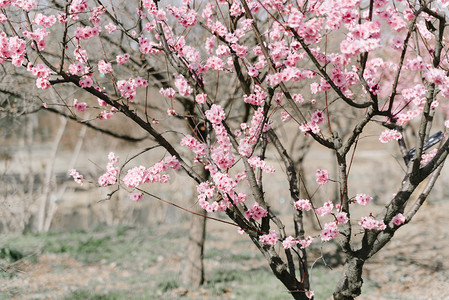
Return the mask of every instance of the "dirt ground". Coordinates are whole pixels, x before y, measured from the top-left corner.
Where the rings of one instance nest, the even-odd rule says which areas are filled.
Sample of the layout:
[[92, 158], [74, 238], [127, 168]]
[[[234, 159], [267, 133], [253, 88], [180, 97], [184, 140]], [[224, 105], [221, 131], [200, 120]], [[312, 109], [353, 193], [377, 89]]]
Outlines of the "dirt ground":
[[[114, 296], [94, 297], [88, 299], [120, 299], [124, 298], [137, 299], [243, 299], [235, 290], [249, 288], [245, 282], [238, 286], [230, 279], [219, 295], [213, 292], [212, 284], [202, 289], [190, 289], [177, 285], [165, 287], [161, 290], [161, 282], [170, 282], [172, 274], [179, 274], [182, 267], [182, 251], [165, 255], [165, 251], [172, 251], [169, 246], [184, 242], [184, 231], [180, 234], [171, 238], [171, 244], [158, 252], [149, 246], [154, 255], [150, 263], [145, 263], [145, 259], [139, 257], [138, 250], [130, 255], [138, 257], [134, 260], [106, 259], [87, 263], [78, 260], [67, 253], [53, 253], [46, 251], [30, 253], [28, 258], [9, 265], [8, 271], [15, 274], [9, 278], [3, 276], [0, 281], [0, 299], [82, 299], [87, 297], [83, 294], [75, 294], [77, 290], [86, 289], [92, 292], [101, 292], [115, 290], [124, 292]], [[399, 230], [391, 243], [367, 263], [364, 272], [364, 294], [358, 299], [449, 299], [449, 202], [440, 201], [425, 206], [416, 216], [412, 223]], [[235, 233], [235, 228], [219, 223], [210, 223], [206, 251], [206, 276], [212, 276], [224, 266], [222, 262], [226, 262], [226, 268], [247, 274], [260, 268], [266, 268], [264, 260], [249, 253], [254, 251], [244, 238]], [[160, 275], [162, 269], [166, 277], [159, 277], [152, 286], [134, 283], [137, 278], [149, 278]], [[290, 299], [285, 292], [281, 292], [276, 296], [267, 296], [266, 299]], [[154, 290], [154, 295], [150, 292], [134, 298], [135, 293], [145, 289]], [[334, 281], [338, 276], [341, 267], [335, 267], [333, 271]], [[322, 299], [328, 298], [331, 292], [322, 292]], [[166, 226], [160, 232], [174, 230]], [[225, 237], [219, 239], [214, 236]]]

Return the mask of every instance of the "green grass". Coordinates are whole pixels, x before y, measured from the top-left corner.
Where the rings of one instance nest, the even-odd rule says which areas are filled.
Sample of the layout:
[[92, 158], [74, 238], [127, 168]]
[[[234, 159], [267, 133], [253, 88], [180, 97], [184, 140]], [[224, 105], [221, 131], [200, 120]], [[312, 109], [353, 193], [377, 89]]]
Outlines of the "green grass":
[[[127, 270], [129, 277], [111, 278], [112, 283], [123, 283], [119, 288], [113, 284], [109, 286], [109, 290], [97, 290], [102, 283], [93, 281], [88, 284], [66, 293], [64, 299], [179, 299], [174, 290], [181, 288], [192, 289], [181, 284], [180, 273], [184, 263], [182, 259], [188, 236], [188, 228], [172, 227], [157, 231], [145, 228], [126, 226], [117, 226], [113, 227], [104, 227], [89, 231], [80, 230], [62, 233], [49, 233], [20, 235], [10, 234], [0, 238], [0, 246], [8, 250], [0, 251], [0, 263], [12, 260], [15, 254], [25, 256], [38, 249], [42, 253], [52, 253], [70, 256], [86, 265], [114, 263], [119, 270]], [[207, 246], [205, 251], [206, 283], [201, 289], [206, 291], [210, 299], [222, 299], [223, 295], [231, 293], [238, 299], [261, 299], [274, 300], [291, 298], [285, 287], [274, 276], [262, 256], [249, 240], [236, 243], [237, 247], [222, 249], [216, 244]], [[326, 299], [331, 295], [340, 274], [338, 271], [330, 271], [319, 265], [312, 270], [312, 287], [317, 299]], [[160, 259], [169, 259], [173, 257], [180, 257], [178, 271], [162, 267], [150, 276], [142, 276], [142, 270], [153, 267]], [[52, 266], [55, 273], [65, 273], [65, 266]], [[15, 291], [10, 290], [8, 296], [21, 295], [24, 291], [19, 290]], [[182, 299], [202, 299], [183, 296]], [[219, 239], [214, 239], [214, 243]]]

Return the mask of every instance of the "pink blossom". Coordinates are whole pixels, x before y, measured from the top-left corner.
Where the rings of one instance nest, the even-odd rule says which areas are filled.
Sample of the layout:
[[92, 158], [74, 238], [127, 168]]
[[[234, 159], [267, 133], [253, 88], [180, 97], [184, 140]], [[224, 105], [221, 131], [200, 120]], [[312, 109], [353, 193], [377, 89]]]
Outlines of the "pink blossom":
[[315, 211], [318, 215], [323, 216], [329, 215], [334, 207], [333, 202], [329, 200], [330, 201], [325, 202], [322, 207], [315, 209]]
[[357, 194], [355, 198], [355, 202], [361, 205], [362, 205], [366, 206], [372, 199], [372, 197], [366, 194]]
[[312, 209], [312, 207], [310, 201], [311, 200], [305, 199], [300, 199], [294, 203], [295, 208], [299, 210], [303, 210], [308, 211]]
[[105, 120], [109, 119], [113, 117], [114, 113], [111, 111], [109, 111], [105, 110], [101, 112], [98, 117], [99, 119], [100, 120], [106, 119]]
[[384, 230], [386, 227], [383, 220], [379, 221], [376, 220], [370, 216], [365, 216], [367, 217], [362, 217], [360, 221], [357, 223], [365, 229], [369, 230], [373, 229], [380, 230]]
[[319, 185], [323, 185], [327, 183], [328, 181], [329, 175], [327, 170], [325, 169], [317, 169], [316, 172], [316, 181]]
[[133, 201], [137, 202], [137, 201], [141, 200], [143, 195], [141, 194], [143, 193], [138, 192], [134, 192], [130, 194], [129, 197], [130, 200]]
[[429, 152], [430, 153], [424, 154], [422, 154], [421, 159], [420, 165], [425, 165], [431, 161], [433, 157], [437, 154], [438, 150], [439, 149], [434, 149]]
[[305, 293], [305, 294], [308, 299], [312, 299], [314, 295], [314, 292], [310, 290], [306, 290]]
[[394, 218], [393, 216], [392, 222], [396, 225], [398, 226], [404, 223], [406, 219], [405, 220], [405, 216], [404, 216], [400, 213], [398, 213]]
[[79, 184], [82, 184], [83, 182], [83, 176], [79, 174], [79, 172], [74, 169], [70, 169], [68, 172], [68, 175], [72, 177], [73, 177], [74, 181]]
[[387, 143], [393, 140], [397, 140], [402, 139], [402, 134], [396, 130], [394, 129], [387, 129], [380, 135], [379, 140], [382, 143]]
[[106, 63], [104, 60], [100, 60], [98, 63], [98, 70], [101, 74], [105, 74], [113, 72], [112, 67], [110, 63]]
[[282, 245], [284, 249], [288, 249], [298, 244], [299, 242], [299, 241], [295, 239], [291, 236], [288, 236], [282, 243]]
[[99, 177], [98, 182], [101, 186], [106, 186], [115, 184], [117, 180], [117, 176], [119, 172], [119, 168], [114, 166], [114, 165], [118, 163], [119, 159], [118, 155], [117, 158], [113, 152], [110, 152], [108, 156], [109, 162], [107, 165], [106, 169], [106, 173], [105, 173]]
[[247, 210], [245, 213], [246, 218], [250, 219], [251, 218], [255, 220], [261, 219], [262, 217], [266, 217], [268, 214], [268, 212], [264, 209], [257, 203], [254, 203], [251, 209]]
[[329, 222], [331, 223], [326, 223], [323, 228], [320, 235], [322, 241], [328, 241], [333, 239], [339, 232], [337, 228], [337, 224], [334, 222]]
[[220, 124], [225, 118], [226, 117], [223, 109], [220, 105], [212, 104], [211, 108], [205, 112], [206, 117], [211, 123], [216, 124]]
[[349, 220], [348, 216], [347, 218], [347, 213], [345, 212], [338, 212], [336, 216], [337, 224], [346, 224]]
[[116, 56], [116, 60], [118, 65], [121, 65], [125, 63], [129, 60], [130, 56], [128, 53], [124, 53], [126, 54], [120, 54]]
[[81, 112], [84, 112], [86, 109], [87, 105], [88, 104], [84, 102], [78, 103], [78, 100], [76, 99], [74, 99], [73, 103], [73, 107], [77, 110]]
[[36, 86], [40, 89], [45, 89], [43, 90], [50, 88], [50, 82], [46, 79], [42, 78], [38, 78], [36, 81]]
[[206, 103], [207, 99], [207, 95], [203, 93], [196, 95], [195, 99], [197, 103], [202, 104]]
[[312, 114], [311, 119], [311, 121], [314, 123], [319, 124], [323, 122], [324, 120], [323, 112], [321, 110], [317, 110]]
[[105, 28], [106, 29], [107, 29], [109, 34], [110, 34], [116, 31], [116, 26], [112, 23], [110, 23], [104, 26]]
[[269, 234], [261, 235], [259, 238], [260, 242], [266, 245], [270, 245], [273, 246], [277, 244], [278, 240], [277, 232], [275, 230], [271, 230]]
[[175, 75], [176, 79], [175, 80], [175, 86], [177, 87], [178, 91], [181, 96], [189, 96], [193, 91], [188, 82], [182, 75]]
[[92, 87], [93, 83], [93, 79], [92, 81], [91, 77], [87, 76], [83, 76], [81, 80], [79, 82], [80, 87], [85, 88], [87, 88]]
[[304, 249], [308, 247], [312, 244], [313, 240], [314, 239], [310, 236], [307, 237], [307, 238], [303, 240], [299, 240], [299, 244], [301, 245], [301, 249]]

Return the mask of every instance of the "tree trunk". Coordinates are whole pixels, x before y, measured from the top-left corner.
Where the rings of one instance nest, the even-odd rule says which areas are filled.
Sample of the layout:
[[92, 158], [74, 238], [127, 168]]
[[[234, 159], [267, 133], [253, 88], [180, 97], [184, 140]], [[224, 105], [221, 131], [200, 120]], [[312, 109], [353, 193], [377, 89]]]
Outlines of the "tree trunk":
[[361, 259], [357, 257], [348, 257], [346, 262], [345, 262], [343, 275], [340, 280], [333, 295], [335, 300], [351, 300], [355, 298], [361, 294], [361, 289], [363, 282], [362, 275], [362, 271], [365, 260]]
[[[182, 274], [182, 281], [187, 284], [193, 287], [199, 287], [204, 281], [203, 252], [205, 237], [206, 218], [191, 214], [189, 240], [185, 259], [186, 261], [186, 266]], [[196, 203], [195, 203], [191, 210], [196, 213], [204, 214], [205, 216], [206, 212]]]

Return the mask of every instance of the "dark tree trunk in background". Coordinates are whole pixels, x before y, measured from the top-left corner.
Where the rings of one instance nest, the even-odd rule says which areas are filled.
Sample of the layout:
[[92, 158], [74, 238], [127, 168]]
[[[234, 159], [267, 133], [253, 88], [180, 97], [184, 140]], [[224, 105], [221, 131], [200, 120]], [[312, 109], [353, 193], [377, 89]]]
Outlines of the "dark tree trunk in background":
[[[205, 236], [206, 218], [195, 215], [192, 214], [190, 223], [189, 240], [187, 249], [187, 253], [185, 254], [186, 266], [183, 271], [182, 276], [182, 281], [194, 287], [199, 287], [204, 281], [203, 251], [204, 247]], [[197, 203], [192, 207], [191, 211], [198, 213], [204, 214], [206, 213]]]
[[[196, 288], [203, 284], [205, 279], [204, 274], [203, 255], [205, 238], [206, 218], [193, 214], [190, 215], [191, 221], [190, 219], [189, 239], [187, 247], [187, 251], [185, 254], [185, 267], [182, 273], [182, 277], [181, 279], [184, 283]], [[200, 207], [195, 196], [196, 194], [196, 189], [193, 194], [192, 202], [193, 204], [190, 208], [191, 211], [198, 214], [207, 215], [206, 211]], [[198, 172], [204, 178], [206, 179], [208, 172], [203, 169]]]

